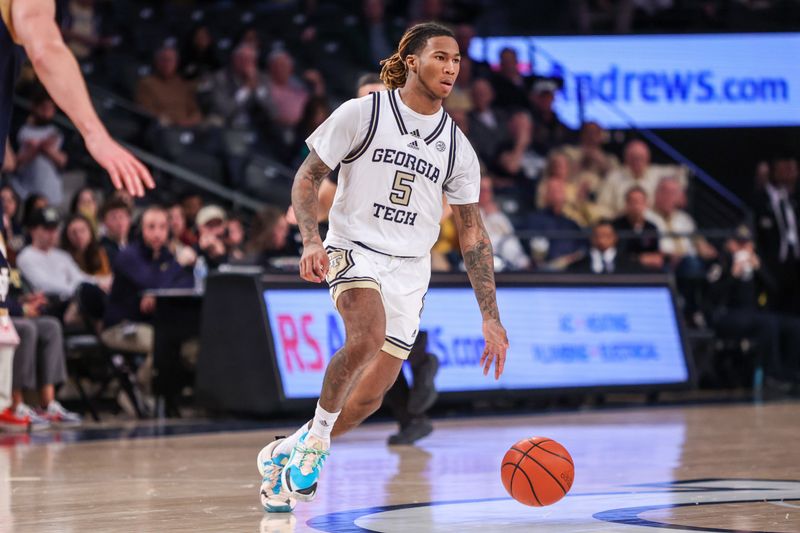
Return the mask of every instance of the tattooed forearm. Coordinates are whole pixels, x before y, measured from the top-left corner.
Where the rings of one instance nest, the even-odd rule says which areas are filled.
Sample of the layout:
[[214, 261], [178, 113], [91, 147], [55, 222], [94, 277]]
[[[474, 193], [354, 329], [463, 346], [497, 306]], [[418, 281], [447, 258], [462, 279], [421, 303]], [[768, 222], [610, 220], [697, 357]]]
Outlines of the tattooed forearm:
[[494, 274], [494, 265], [492, 245], [483, 223], [477, 204], [470, 204], [466, 205], [453, 206], [463, 256], [466, 269], [484, 319], [499, 319], [499, 313], [496, 300], [496, 288]]
[[292, 192], [292, 204], [304, 244], [312, 241], [319, 240], [318, 221], [317, 223], [318, 193], [321, 182], [331, 171], [312, 149], [298, 170], [293, 183]]

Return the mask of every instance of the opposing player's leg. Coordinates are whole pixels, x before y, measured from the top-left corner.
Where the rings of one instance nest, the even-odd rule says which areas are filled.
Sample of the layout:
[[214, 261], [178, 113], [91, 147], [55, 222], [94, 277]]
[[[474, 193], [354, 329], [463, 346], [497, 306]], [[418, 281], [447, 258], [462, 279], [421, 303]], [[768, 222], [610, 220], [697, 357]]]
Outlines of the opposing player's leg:
[[356, 427], [381, 406], [384, 396], [395, 382], [403, 364], [403, 360], [382, 351], [372, 361], [363, 373], [349, 396], [345, 405], [333, 429], [332, 436], [336, 437]]
[[314, 498], [320, 471], [328, 454], [331, 432], [348, 398], [362, 374], [376, 357], [385, 341], [386, 321], [381, 294], [373, 288], [359, 288], [346, 290], [338, 295], [336, 304], [343, 320], [346, 332], [345, 344], [331, 359], [326, 370], [322, 390], [315, 414], [307, 430], [303, 427], [285, 442], [275, 448], [281, 454], [297, 438], [281, 476], [281, 484], [297, 499], [307, 501]]

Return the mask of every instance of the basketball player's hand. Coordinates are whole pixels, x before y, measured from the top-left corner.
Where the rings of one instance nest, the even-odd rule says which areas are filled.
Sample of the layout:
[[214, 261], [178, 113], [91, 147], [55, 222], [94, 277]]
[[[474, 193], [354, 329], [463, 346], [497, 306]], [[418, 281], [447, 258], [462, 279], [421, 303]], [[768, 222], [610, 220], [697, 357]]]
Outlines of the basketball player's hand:
[[324, 280], [329, 269], [329, 260], [326, 252], [323, 246], [320, 242], [313, 242], [304, 246], [303, 254], [300, 260], [300, 275], [303, 280], [319, 283]]
[[147, 168], [128, 151], [111, 138], [106, 132], [93, 135], [88, 135], [85, 139], [87, 149], [96, 162], [107, 171], [115, 188], [120, 189], [124, 188], [135, 197], [144, 196], [145, 188], [151, 189], [155, 187], [155, 183]]
[[494, 319], [483, 320], [483, 333], [485, 341], [485, 347], [480, 360], [484, 375], [488, 375], [494, 360], [495, 366], [495, 379], [497, 380], [503, 372], [506, 354], [509, 344], [505, 328], [502, 325], [499, 320]]

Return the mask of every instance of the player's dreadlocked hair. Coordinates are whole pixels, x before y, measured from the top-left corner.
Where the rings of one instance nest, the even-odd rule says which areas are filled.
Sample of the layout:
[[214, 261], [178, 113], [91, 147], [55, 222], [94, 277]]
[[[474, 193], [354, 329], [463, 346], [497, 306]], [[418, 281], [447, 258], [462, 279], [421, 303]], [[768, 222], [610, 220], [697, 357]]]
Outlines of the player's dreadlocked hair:
[[407, 66], [405, 60], [408, 55], [418, 54], [425, 47], [428, 40], [433, 37], [446, 36], [455, 38], [453, 32], [447, 28], [437, 23], [428, 22], [415, 25], [408, 29], [401, 38], [396, 52], [388, 58], [381, 61], [381, 68], [380, 78], [390, 90], [404, 86], [407, 78]]

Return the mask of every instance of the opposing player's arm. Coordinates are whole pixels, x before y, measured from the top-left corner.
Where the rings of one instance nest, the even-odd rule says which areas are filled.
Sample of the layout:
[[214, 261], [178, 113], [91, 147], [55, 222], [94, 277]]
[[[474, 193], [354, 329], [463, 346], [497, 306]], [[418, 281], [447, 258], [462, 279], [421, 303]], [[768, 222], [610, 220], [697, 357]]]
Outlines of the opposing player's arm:
[[318, 192], [323, 179], [332, 171], [312, 149], [296, 173], [292, 189], [292, 204], [302, 238], [304, 248], [300, 263], [300, 276], [307, 281], [320, 282], [325, 278], [329, 267], [328, 258], [319, 235], [317, 214], [319, 205]]
[[153, 188], [155, 184], [146, 167], [112, 139], [98, 117], [91, 103], [86, 86], [76, 60], [64, 43], [59, 29], [55, 21], [55, 2], [51, 0], [13, 0], [11, 6], [11, 13], [14, 29], [30, 60], [37, 75], [57, 105], [72, 121], [80, 132], [92, 157], [108, 172], [116, 188], [126, 187], [133, 195], [143, 196], [145, 187]]
[[456, 227], [458, 231], [461, 249], [466, 269], [478, 302], [483, 319], [483, 332], [486, 344], [481, 360], [481, 364], [486, 375], [495, 360], [495, 379], [502, 375], [508, 344], [507, 334], [500, 321], [496, 297], [496, 287], [494, 275], [494, 265], [492, 245], [485, 227], [477, 203], [460, 205], [452, 205]]

